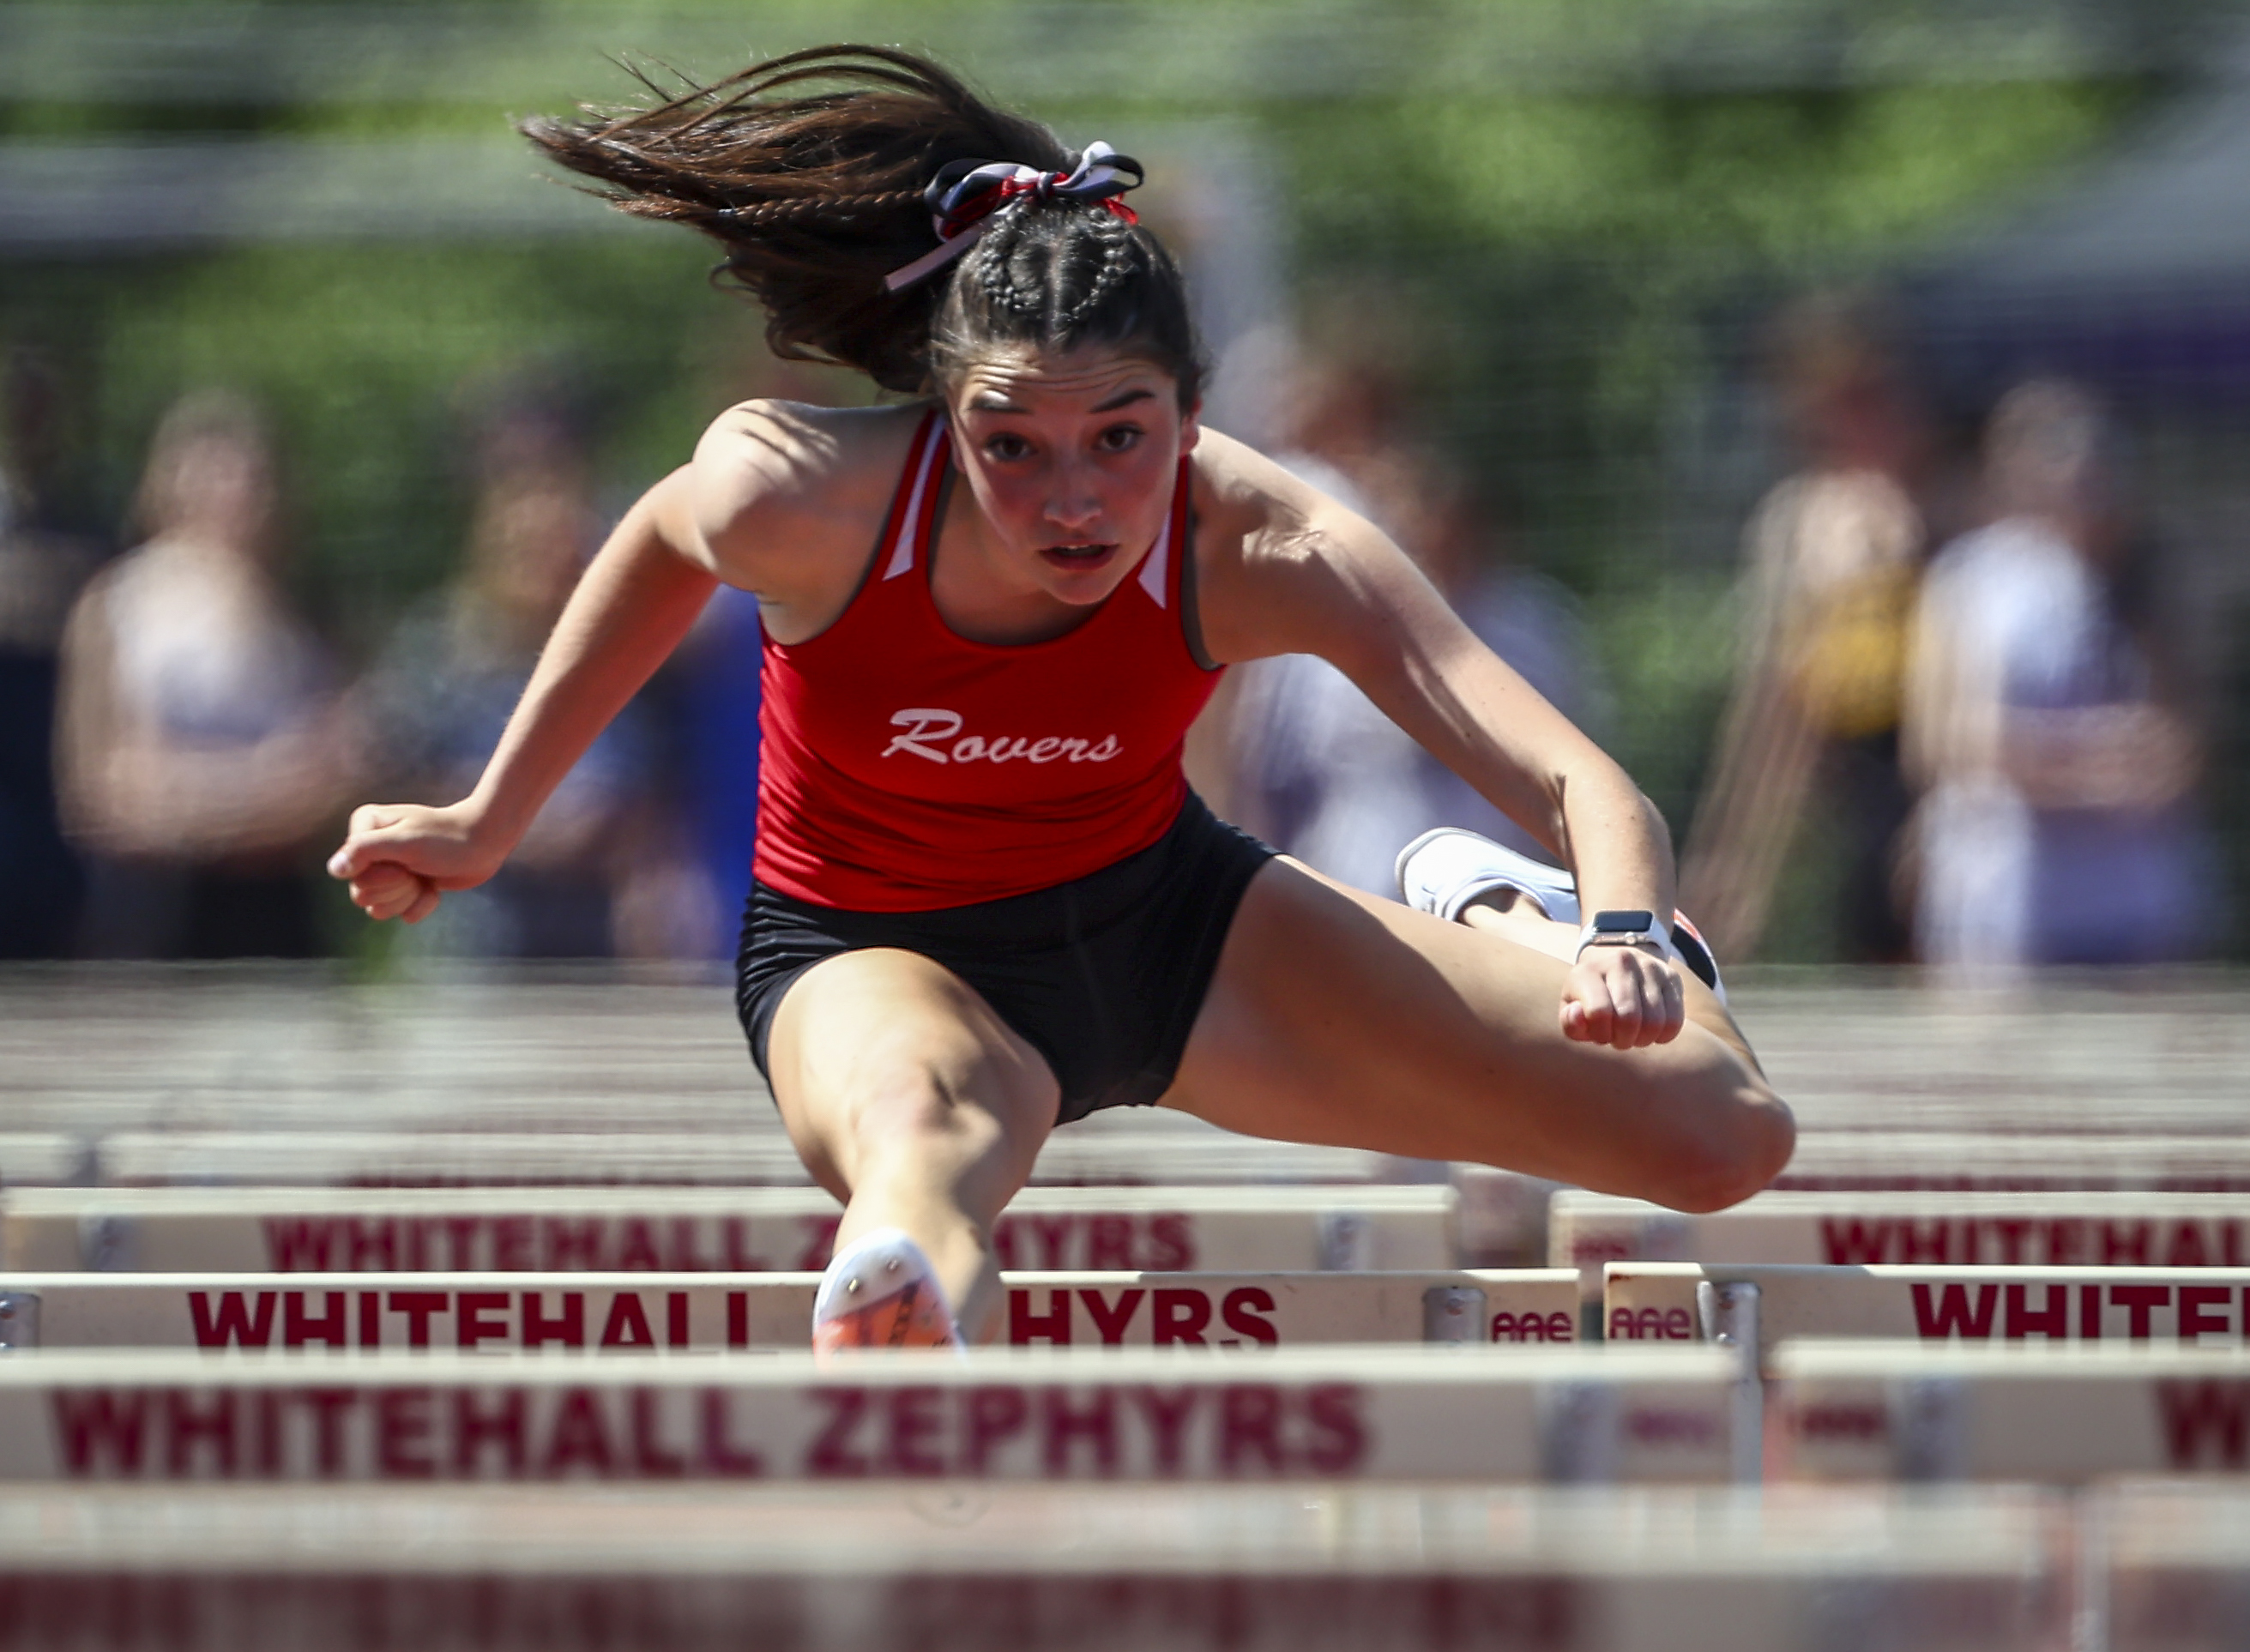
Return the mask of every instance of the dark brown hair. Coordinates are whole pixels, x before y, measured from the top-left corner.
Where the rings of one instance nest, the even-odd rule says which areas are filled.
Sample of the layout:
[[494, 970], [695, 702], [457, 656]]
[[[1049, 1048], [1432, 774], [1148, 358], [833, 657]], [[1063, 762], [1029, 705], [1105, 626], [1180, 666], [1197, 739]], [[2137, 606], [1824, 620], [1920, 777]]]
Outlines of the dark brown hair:
[[527, 120], [521, 129], [548, 156], [610, 187], [597, 192], [625, 211], [686, 224], [721, 242], [727, 257], [714, 276], [749, 291], [767, 308], [769, 343], [783, 357], [845, 363], [891, 390], [921, 394], [984, 349], [1015, 343], [1059, 349], [1096, 342], [1144, 357], [1177, 377], [1184, 406], [1198, 396], [1204, 370], [1179, 270], [1155, 236], [1100, 204], [1026, 197], [995, 214], [981, 239], [948, 269], [896, 293], [885, 290], [885, 277], [938, 245], [924, 190], [953, 162], [1004, 162], [1066, 173], [1078, 159], [1042, 125], [991, 107], [938, 64], [901, 50], [834, 45], [792, 53], [666, 98], [647, 107]]

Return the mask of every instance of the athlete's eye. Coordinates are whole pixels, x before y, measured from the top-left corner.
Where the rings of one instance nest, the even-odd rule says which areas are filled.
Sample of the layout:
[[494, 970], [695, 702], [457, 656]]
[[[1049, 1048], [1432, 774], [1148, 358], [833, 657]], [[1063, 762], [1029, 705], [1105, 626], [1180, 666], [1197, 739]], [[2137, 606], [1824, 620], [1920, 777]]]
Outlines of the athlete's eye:
[[1101, 452], [1115, 453], [1128, 451], [1142, 440], [1145, 433], [1138, 425], [1123, 424], [1105, 428], [1096, 438], [1096, 446]]
[[1032, 451], [1031, 444], [1021, 435], [1009, 432], [1002, 432], [987, 438], [983, 445], [985, 454], [995, 461], [1010, 462], [1027, 457]]

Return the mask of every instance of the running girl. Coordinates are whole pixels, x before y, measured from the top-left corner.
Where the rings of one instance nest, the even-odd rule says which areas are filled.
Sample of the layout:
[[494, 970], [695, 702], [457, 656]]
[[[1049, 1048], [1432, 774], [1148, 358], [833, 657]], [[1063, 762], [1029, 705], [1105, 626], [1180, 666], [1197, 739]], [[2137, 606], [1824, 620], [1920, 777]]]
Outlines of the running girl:
[[[722, 414], [687, 462], [634, 506], [587, 570], [477, 788], [452, 806], [363, 805], [330, 866], [371, 916], [413, 921], [493, 874], [581, 753], [678, 644], [720, 580], [756, 591], [764, 619], [763, 764], [754, 888], [743, 924], [737, 1002], [752, 1050], [807, 1168], [848, 1207], [816, 1313], [816, 1346], [942, 1344], [988, 1333], [999, 1298], [989, 1234], [1053, 1129], [1107, 1106], [1163, 1103], [1245, 1134], [1498, 1165], [1695, 1210], [1731, 1204], [1763, 1185], [1788, 1159], [1793, 1127], [1722, 1006], [1707, 954], [1671, 922], [1674, 867], [1663, 822], [1623, 771], [1475, 640], [1399, 551], [1368, 524], [1197, 418], [1204, 370], [1176, 265], [1122, 201], [1141, 169], [1101, 143], [1073, 156], [1043, 128], [986, 106], [938, 66], [891, 49], [831, 46], [779, 59], [647, 110], [528, 123], [532, 141], [634, 213], [692, 225], [725, 247], [724, 273], [765, 304], [776, 350], [850, 363], [906, 400], [852, 411], [753, 402]], [[1434, 833], [1401, 854], [1402, 906], [1337, 887], [1215, 819], [1183, 780], [1181, 740], [1226, 664], [1294, 651], [1330, 660], [1414, 737], [1561, 854], [1573, 879], [1462, 833]]]

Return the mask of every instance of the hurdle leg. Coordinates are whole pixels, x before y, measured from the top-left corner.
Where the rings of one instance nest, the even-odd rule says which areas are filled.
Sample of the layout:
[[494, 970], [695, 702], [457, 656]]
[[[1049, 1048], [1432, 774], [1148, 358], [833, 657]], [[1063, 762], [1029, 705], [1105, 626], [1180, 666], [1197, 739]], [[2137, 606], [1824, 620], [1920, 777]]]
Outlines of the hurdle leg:
[[[1470, 903], [1460, 914], [1460, 923], [1483, 933], [1496, 935], [1568, 964], [1575, 962], [1580, 932], [1577, 927], [1550, 919], [1514, 889], [1501, 889]], [[1725, 1005], [1693, 971], [1682, 966], [1677, 970], [1683, 985], [1686, 1018], [1725, 1041], [1755, 1073], [1764, 1074], [1754, 1052]]]
[[1757, 1284], [1744, 1282], [1717, 1283], [1706, 1280], [1698, 1283], [1695, 1298], [1703, 1339], [1731, 1351], [1736, 1362], [1730, 1415], [1733, 1478], [1740, 1483], [1760, 1483], [1763, 1476], [1764, 1407], [1759, 1320], [1760, 1292]]

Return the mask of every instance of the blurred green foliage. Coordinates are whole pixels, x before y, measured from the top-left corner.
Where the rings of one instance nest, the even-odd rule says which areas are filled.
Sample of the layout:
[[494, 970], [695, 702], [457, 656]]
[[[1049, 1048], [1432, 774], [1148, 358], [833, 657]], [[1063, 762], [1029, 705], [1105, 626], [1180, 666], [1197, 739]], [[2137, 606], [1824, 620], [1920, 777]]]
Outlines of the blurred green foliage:
[[[1879, 273], [1993, 215], [2113, 135], [2162, 88], [2143, 61], [1916, 84], [1845, 74], [1790, 86], [1588, 79], [1480, 91], [1433, 59], [1428, 93], [1394, 68], [1368, 86], [1260, 97], [1253, 65], [1225, 114], [1266, 148], [1280, 188], [1294, 278], [1305, 290], [1370, 295], [1413, 357], [1436, 431], [1515, 515], [1510, 550], [1562, 577], [1584, 598], [1618, 691], [1620, 755], [1683, 827], [1726, 681], [1732, 522], [1676, 473], [1669, 432], [1743, 342], [1713, 321], [1809, 283]], [[462, 409], [479, 381], [525, 361], [565, 364], [598, 407], [603, 474], [621, 500], [680, 460], [756, 355], [756, 318], [703, 280], [710, 256], [687, 235], [641, 226], [547, 242], [380, 240], [0, 264], [0, 330], [47, 340], [84, 391], [71, 513], [116, 532], [148, 428], [181, 388], [217, 380], [250, 387], [275, 408], [287, 451], [300, 576], [315, 606], [362, 653], [404, 602], [451, 566], [463, 532]], [[493, 131], [507, 111], [473, 100], [194, 103], [22, 100], [0, 106], [0, 134], [45, 138], [177, 131], [313, 134]], [[1827, 14], [1806, 4], [1520, 0], [1513, 10], [1399, 1], [1389, 7], [1315, 8], [1378, 36], [1384, 17], [1503, 20], [1541, 50], [1564, 53], [1597, 34], [1606, 50], [1711, 21], [1742, 31]], [[1004, 58], [970, 64], [1077, 139], [1211, 118], [1205, 93], [1120, 66], [1129, 94], [1042, 96]], [[924, 44], [944, 53], [952, 27], [1005, 22], [1009, 0], [927, 0], [914, 11]], [[855, 7], [761, 9], [758, 46], [804, 45], [825, 25], [848, 35]], [[567, 31], [577, 17], [604, 48], [631, 24], [618, 9], [522, 3], [493, 10]], [[632, 90], [589, 48], [578, 94], [600, 101]], [[1868, 10], [1903, 28], [1944, 30], [1939, 10], [1899, 3]]]

